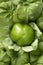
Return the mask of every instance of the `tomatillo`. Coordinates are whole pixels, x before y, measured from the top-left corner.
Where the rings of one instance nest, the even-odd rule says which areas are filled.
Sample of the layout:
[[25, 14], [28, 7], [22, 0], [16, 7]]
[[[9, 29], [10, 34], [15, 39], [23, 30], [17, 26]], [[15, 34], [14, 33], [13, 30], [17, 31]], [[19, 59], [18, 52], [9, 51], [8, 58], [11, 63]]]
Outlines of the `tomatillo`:
[[40, 41], [39, 43], [39, 47], [42, 52], [43, 50], [43, 41]]
[[43, 32], [43, 17], [41, 17], [37, 20], [37, 24], [41, 31]]
[[11, 31], [11, 34], [10, 34], [13, 41], [15, 41], [18, 45], [22, 46], [27, 45], [29, 45], [33, 42], [34, 38], [34, 32], [32, 28], [27, 24], [16, 23], [16, 25], [15, 23]]

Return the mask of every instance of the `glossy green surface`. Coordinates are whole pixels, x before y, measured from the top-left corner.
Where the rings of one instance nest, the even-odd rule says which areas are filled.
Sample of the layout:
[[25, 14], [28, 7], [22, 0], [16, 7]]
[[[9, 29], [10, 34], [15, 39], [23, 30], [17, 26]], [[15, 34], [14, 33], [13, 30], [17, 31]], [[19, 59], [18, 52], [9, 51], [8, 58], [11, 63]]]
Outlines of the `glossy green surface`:
[[34, 39], [34, 31], [33, 30], [29, 25], [25, 24], [26, 25], [22, 24], [19, 23], [14, 25], [12, 30], [11, 31], [11, 36], [12, 40], [16, 42], [18, 45], [22, 46], [23, 45], [27, 45], [31, 44]]

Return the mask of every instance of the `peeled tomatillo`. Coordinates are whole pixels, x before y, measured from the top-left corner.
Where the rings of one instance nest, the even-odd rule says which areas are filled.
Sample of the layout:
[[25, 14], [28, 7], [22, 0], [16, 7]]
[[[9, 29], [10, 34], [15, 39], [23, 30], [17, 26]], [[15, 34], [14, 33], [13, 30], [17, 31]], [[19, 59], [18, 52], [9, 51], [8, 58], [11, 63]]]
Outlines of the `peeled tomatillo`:
[[26, 24], [17, 23], [15, 24], [14, 25], [11, 31], [11, 34], [10, 34], [13, 41], [17, 43], [17, 44], [21, 46], [30, 45], [34, 39], [34, 32], [32, 28], [28, 25]]

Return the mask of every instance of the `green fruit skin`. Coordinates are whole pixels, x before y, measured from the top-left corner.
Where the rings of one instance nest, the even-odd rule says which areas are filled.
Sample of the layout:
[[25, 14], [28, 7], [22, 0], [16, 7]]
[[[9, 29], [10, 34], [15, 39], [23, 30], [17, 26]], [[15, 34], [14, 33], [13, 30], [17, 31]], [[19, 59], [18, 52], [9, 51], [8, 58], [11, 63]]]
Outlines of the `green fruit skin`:
[[34, 21], [38, 18], [39, 18], [40, 15], [42, 11], [42, 2], [38, 1], [33, 3], [32, 3], [26, 6], [27, 5], [23, 5], [18, 8], [18, 9], [13, 12], [13, 19], [14, 23], [19, 22], [25, 21], [23, 22], [27, 23], [29, 21]]
[[16, 65], [25, 65], [25, 63], [28, 63], [29, 59], [27, 58], [29, 58], [27, 53], [22, 53], [24, 54], [19, 55], [16, 61]]
[[12, 31], [11, 29], [11, 34], [10, 34], [13, 41], [15, 41], [18, 45], [22, 46], [26, 45], [30, 45], [34, 39], [34, 31], [33, 30], [29, 25], [25, 24], [15, 23], [17, 24], [14, 24]]
[[43, 65], [43, 55], [41, 55], [38, 60], [36, 65]]
[[37, 20], [37, 24], [41, 31], [43, 31], [43, 17], [41, 17]]
[[30, 52], [30, 62], [32, 63], [36, 62], [41, 54], [40, 49], [38, 49], [35, 51]]
[[39, 42], [39, 47], [42, 52], [43, 50], [43, 41]]

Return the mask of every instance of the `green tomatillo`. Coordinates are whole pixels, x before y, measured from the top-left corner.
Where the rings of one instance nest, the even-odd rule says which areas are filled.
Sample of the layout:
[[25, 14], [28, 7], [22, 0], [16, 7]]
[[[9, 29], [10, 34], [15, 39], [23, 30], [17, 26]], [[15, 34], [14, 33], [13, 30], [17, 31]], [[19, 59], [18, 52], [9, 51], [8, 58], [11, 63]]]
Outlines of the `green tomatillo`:
[[43, 41], [40, 41], [39, 43], [39, 47], [42, 52], [43, 52]]
[[11, 29], [11, 34], [10, 35], [13, 41], [17, 43], [18, 45], [22, 46], [29, 45], [33, 42], [34, 38], [34, 32], [32, 28], [27, 24], [15, 23], [17, 24], [14, 24], [12, 31]]
[[14, 23], [19, 22], [23, 22], [28, 23], [30, 21], [34, 21], [38, 18], [39, 18], [40, 15], [42, 11], [42, 2], [38, 1], [37, 2], [31, 3], [32, 4], [18, 6], [14, 12], [13, 13], [13, 19]]
[[40, 30], [43, 32], [43, 17], [41, 17], [37, 20], [37, 24]]

